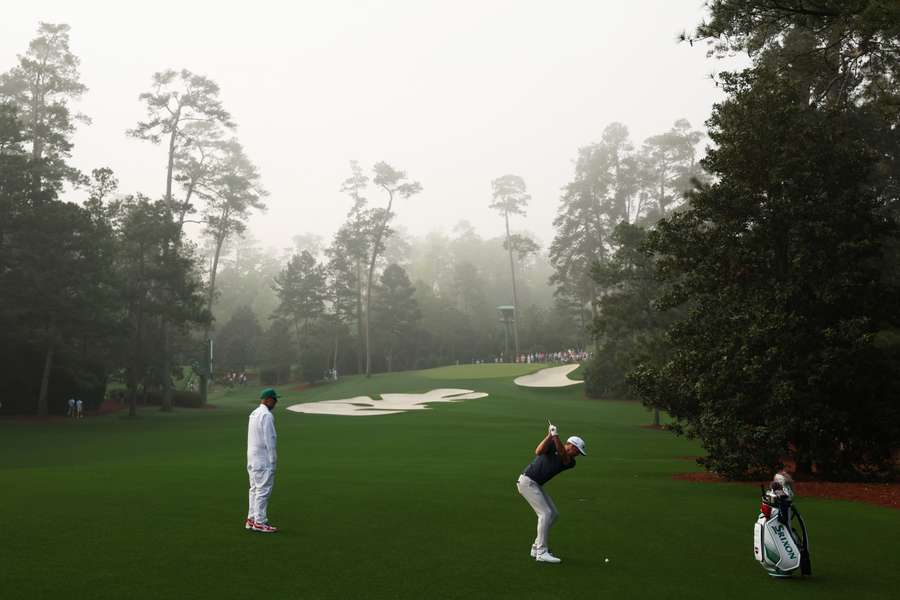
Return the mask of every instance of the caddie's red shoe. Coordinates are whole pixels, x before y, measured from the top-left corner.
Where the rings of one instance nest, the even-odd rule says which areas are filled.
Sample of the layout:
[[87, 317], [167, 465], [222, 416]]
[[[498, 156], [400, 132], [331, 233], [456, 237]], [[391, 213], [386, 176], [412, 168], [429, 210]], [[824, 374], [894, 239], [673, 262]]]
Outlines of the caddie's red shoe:
[[254, 522], [252, 526], [252, 530], [255, 531], [265, 533], [274, 533], [278, 531], [278, 528], [270, 525], [267, 523], [262, 523]]
[[245, 529], [250, 530], [251, 528], [252, 530], [255, 523], [253, 519], [249, 518], [245, 519]]

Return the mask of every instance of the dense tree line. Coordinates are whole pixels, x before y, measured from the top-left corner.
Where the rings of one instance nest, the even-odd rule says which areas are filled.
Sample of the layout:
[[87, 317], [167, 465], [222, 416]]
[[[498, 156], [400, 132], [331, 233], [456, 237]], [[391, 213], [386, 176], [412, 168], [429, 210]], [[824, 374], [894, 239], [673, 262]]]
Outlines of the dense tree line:
[[[70, 104], [88, 91], [80, 81], [78, 58], [69, 51], [69, 26], [44, 23], [15, 67], [0, 76], [0, 332], [5, 375], [0, 386], [8, 411], [59, 412], [66, 398], [77, 395], [92, 405], [101, 402], [109, 377], [116, 376], [126, 385], [133, 415], [137, 399], [153, 399], [167, 410], [173, 406], [173, 382], [184, 377], [190, 364], [204, 377], [202, 343], [197, 338], [211, 323], [210, 306], [215, 293], [217, 265], [203, 269], [197, 247], [187, 236], [183, 226], [192, 220], [202, 223], [217, 252], [232, 235], [242, 233], [251, 209], [262, 209], [259, 175], [233, 135], [234, 125], [218, 97], [218, 87], [207, 78], [184, 71], [166, 71], [153, 75], [151, 91], [140, 95], [149, 116], [127, 134], [167, 146], [164, 194], [155, 199], [142, 193], [121, 195], [113, 171], [100, 167], [87, 176], [70, 165], [75, 122], [89, 123], [89, 118], [73, 113]], [[88, 190], [88, 199], [80, 205], [63, 199], [67, 185]]]
[[[330, 240], [298, 234], [294, 251], [281, 257], [256, 246], [245, 234], [252, 212], [265, 209], [262, 177], [236, 137], [236, 125], [212, 80], [186, 70], [163, 70], [152, 75], [149, 89], [137, 96], [147, 115], [124, 134], [160, 146], [164, 177], [156, 194], [121, 193], [114, 172], [102, 167], [84, 175], [70, 163], [76, 124], [89, 125], [90, 119], [73, 111], [70, 104], [88, 92], [79, 75], [79, 59], [69, 51], [69, 26], [44, 23], [16, 66], [0, 78], [0, 332], [4, 370], [11, 374], [2, 380], [5, 410], [44, 414], [61, 411], [64, 400], [74, 395], [98, 405], [109, 382], [118, 380], [126, 389], [133, 414], [139, 400], [157, 402], [166, 410], [185, 398], [181, 390], [196, 387], [204, 399], [208, 380], [225, 371], [259, 368], [267, 378], [318, 380], [328, 371], [362, 373], [492, 359], [501, 351], [497, 305], [513, 304], [521, 309], [515, 333], [523, 351], [575, 346], [580, 333], [551, 305], [546, 281], [550, 269], [535, 240], [509, 223], [509, 215], [522, 214], [527, 196], [522, 178], [511, 174], [494, 181], [493, 204], [507, 220], [503, 238], [482, 240], [470, 225], [461, 223], [453, 235], [435, 234], [416, 239], [395, 228], [394, 216], [423, 189], [403, 171], [381, 161], [368, 172], [355, 162], [341, 188], [351, 203], [344, 223]], [[87, 200], [77, 203], [68, 200], [71, 190], [86, 190]]]
[[[269, 381], [288, 380], [293, 364], [304, 379], [315, 381], [334, 368], [341, 374], [376, 372], [499, 359], [503, 351], [503, 332], [496, 307], [513, 303], [512, 276], [517, 280], [521, 352], [577, 347], [583, 335], [568, 313], [555, 306], [547, 282], [551, 269], [547, 258], [529, 233], [511, 229], [509, 235], [484, 240], [468, 222], [459, 222], [449, 234], [435, 232], [422, 237], [412, 237], [395, 227], [383, 207], [370, 208], [366, 194], [380, 172], [402, 173], [383, 163], [374, 166], [371, 180], [360, 165], [352, 162], [350, 175], [342, 187], [351, 205], [344, 222], [327, 245], [315, 236], [299, 235], [290, 253], [282, 258], [253, 246], [252, 240], [239, 241], [223, 255], [222, 286], [213, 311], [218, 321], [227, 323], [216, 336], [217, 356], [221, 368], [240, 370], [259, 363]], [[378, 243], [371, 293], [368, 287], [368, 272], [376, 239]], [[269, 354], [264, 347], [277, 339], [282, 353]], [[250, 346], [257, 347], [257, 361], [245, 359]], [[368, 361], [366, 351], [367, 322], [370, 340]], [[259, 331], [253, 339], [240, 332]], [[504, 359], [513, 360], [512, 345]], [[265, 285], [266, 277], [275, 282], [271, 288]], [[242, 305], [236, 297], [250, 300]], [[510, 247], [514, 258], [510, 270]]]
[[[746, 50], [753, 64], [743, 71], [719, 74], [718, 83], [728, 95], [714, 110], [707, 127], [712, 147], [699, 164], [709, 175], [686, 187], [683, 201], [656, 202], [644, 222], [621, 204], [619, 192], [633, 182], [615, 158], [613, 134], [596, 147], [606, 154], [598, 175], [581, 181], [593, 149], [580, 153], [576, 181], [563, 200], [556, 248], [574, 251], [569, 262], [556, 260], [559, 292], [592, 302], [597, 353], [587, 375], [592, 393], [637, 395], [648, 405], [675, 417], [674, 430], [698, 438], [707, 450], [706, 466], [733, 477], [766, 472], [784, 458], [795, 460], [803, 471], [836, 477], [884, 477], [895, 469], [892, 454], [900, 445], [900, 405], [898, 401], [897, 210], [900, 93], [898, 89], [900, 12], [895, 2], [803, 0], [784, 2], [719, 0], [709, 3], [710, 19], [684, 38], [694, 44], [707, 39], [712, 55]], [[597, 231], [581, 246], [569, 232], [596, 215]], [[597, 188], [605, 193], [585, 206], [579, 202]], [[580, 257], [580, 272], [590, 269], [590, 278], [571, 277]], [[567, 229], [568, 210], [582, 211]], [[606, 172], [618, 167], [618, 175], [607, 184]]]
[[[261, 175], [243, 150], [215, 82], [185, 70], [154, 73], [149, 91], [139, 95], [148, 115], [127, 134], [165, 147], [165, 177], [157, 195], [121, 194], [114, 174], [104, 167], [82, 174], [70, 164], [74, 126], [90, 121], [69, 106], [86, 92], [68, 44], [68, 26], [44, 24], [15, 67], [0, 78], [0, 359], [8, 374], [0, 383], [6, 410], [53, 412], [73, 393], [97, 402], [111, 377], [123, 381], [133, 408], [141, 397], [169, 409], [178, 400], [173, 388], [197, 377], [201, 399], [216, 372], [258, 369], [264, 383], [319, 379], [335, 372], [364, 374], [498, 358], [506, 343], [497, 308], [509, 304], [515, 314], [506, 361], [519, 353], [591, 346], [593, 356], [585, 372], [589, 395], [634, 398], [674, 418], [673, 430], [701, 440], [709, 469], [735, 477], [763, 472], [788, 457], [805, 470], [842, 478], [888, 476], [900, 441], [900, 325], [898, 321], [898, 155], [900, 151], [900, 7], [880, 0], [713, 0], [709, 20], [683, 39], [693, 46], [706, 41], [711, 55], [748, 52], [750, 67], [716, 76], [726, 98], [715, 106], [704, 135], [684, 120], [636, 145], [623, 123], [608, 124], [597, 142], [577, 150], [572, 180], [563, 188], [549, 248], [516, 225], [531, 200], [524, 177], [510, 173], [485, 183], [485, 203], [503, 218], [504, 235], [485, 240], [465, 221], [449, 232], [409, 237], [394, 218], [424, 191], [421, 184], [385, 161], [366, 168], [354, 162], [339, 188], [347, 197], [346, 219], [332, 236], [297, 234], [294, 247], [281, 256], [258, 246], [245, 230], [253, 211], [265, 209]], [[63, 199], [71, 185], [88, 191], [80, 205]], [[193, 239], [186, 233], [187, 224], [201, 224]], [[208, 337], [216, 350], [211, 365]]]
[[707, 177], [700, 164], [698, 146], [704, 136], [683, 119], [678, 119], [668, 131], [648, 137], [639, 147], [631, 141], [628, 128], [620, 123], [612, 123], [604, 129], [600, 141], [578, 149], [573, 180], [564, 187], [554, 225], [557, 233], [550, 247], [549, 256], [553, 269], [550, 281], [554, 285], [557, 306], [568, 312], [593, 339], [593, 359], [586, 371], [587, 388], [590, 395], [626, 397], [634, 394], [625, 377], [635, 365], [651, 356], [656, 360], [663, 356], [665, 345], [662, 329], [670, 317], [660, 316], [652, 305], [658, 286], [652, 273], [654, 260], [639, 249], [648, 229], [661, 218], [684, 206], [684, 194]]

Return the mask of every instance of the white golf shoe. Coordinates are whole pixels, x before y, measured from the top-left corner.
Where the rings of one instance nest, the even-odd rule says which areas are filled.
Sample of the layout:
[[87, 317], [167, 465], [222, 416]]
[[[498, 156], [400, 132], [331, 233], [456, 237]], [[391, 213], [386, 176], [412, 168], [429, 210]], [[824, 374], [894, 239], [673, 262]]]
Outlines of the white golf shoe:
[[556, 563], [560, 563], [561, 559], [554, 556], [546, 549], [536, 554], [535, 559], [538, 562]]
[[530, 557], [532, 558], [536, 558], [537, 551], [536, 546], [532, 545], [531, 549], [530, 550]]

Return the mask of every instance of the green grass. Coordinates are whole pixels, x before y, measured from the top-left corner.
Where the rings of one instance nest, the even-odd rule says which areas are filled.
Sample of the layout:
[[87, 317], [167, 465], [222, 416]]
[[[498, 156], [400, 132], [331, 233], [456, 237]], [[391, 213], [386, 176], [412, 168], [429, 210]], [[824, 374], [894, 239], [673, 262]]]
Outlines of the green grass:
[[[900, 511], [854, 503], [805, 498], [799, 501], [812, 533], [814, 577], [806, 580], [772, 581], [752, 559], [751, 528], [757, 509], [757, 490], [747, 485], [702, 485], [673, 480], [671, 474], [697, 468], [683, 457], [700, 453], [695, 443], [641, 427], [651, 415], [636, 403], [585, 400], [581, 386], [559, 390], [517, 389], [510, 380], [524, 371], [467, 365], [423, 372], [348, 378], [300, 392], [287, 392], [277, 410], [279, 463], [269, 516], [283, 531], [271, 536], [244, 532], [247, 479], [244, 464], [247, 413], [256, 402], [251, 388], [215, 395], [216, 410], [143, 411], [134, 421], [118, 415], [55, 423], [0, 422], [0, 508], [0, 599], [272, 598], [603, 598], [757, 598], [785, 592], [789, 598], [888, 598], [900, 587]], [[515, 490], [515, 479], [543, 435], [548, 416], [567, 434], [583, 435], [590, 455], [546, 486], [562, 514], [551, 535], [551, 548], [565, 560], [561, 565], [536, 564], [526, 556], [534, 533], [534, 514]], [[283, 409], [291, 403], [393, 392], [425, 391], [437, 387], [462, 387], [490, 393], [489, 397], [391, 416], [353, 417], [296, 414]]]

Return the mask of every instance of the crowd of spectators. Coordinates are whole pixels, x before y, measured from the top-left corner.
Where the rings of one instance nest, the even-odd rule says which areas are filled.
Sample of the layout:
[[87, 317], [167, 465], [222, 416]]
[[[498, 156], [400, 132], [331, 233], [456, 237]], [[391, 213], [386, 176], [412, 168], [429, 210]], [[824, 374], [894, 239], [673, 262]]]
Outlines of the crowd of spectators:
[[591, 356], [586, 350], [572, 349], [567, 349], [562, 351], [548, 352], [541, 351], [537, 352], [521, 353], [517, 355], [510, 356], [508, 361], [503, 352], [487, 360], [481, 359], [474, 359], [472, 364], [495, 363], [502, 363], [509, 362], [530, 364], [535, 363], [568, 364], [586, 361]]

